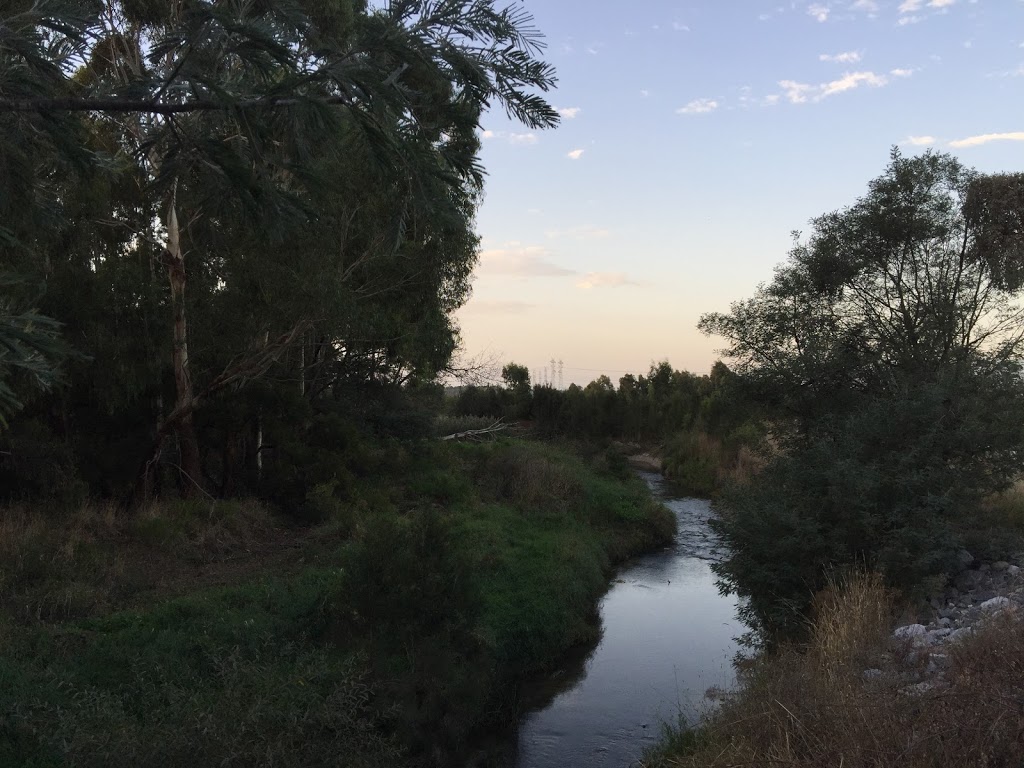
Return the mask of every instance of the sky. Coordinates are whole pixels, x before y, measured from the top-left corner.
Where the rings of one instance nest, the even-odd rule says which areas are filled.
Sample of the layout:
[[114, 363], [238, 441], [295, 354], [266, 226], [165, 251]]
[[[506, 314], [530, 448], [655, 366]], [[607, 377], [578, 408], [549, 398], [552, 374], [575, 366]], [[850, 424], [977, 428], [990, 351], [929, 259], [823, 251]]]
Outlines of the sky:
[[884, 170], [893, 145], [909, 156], [930, 148], [950, 153], [981, 172], [1024, 171], [1024, 0], [828, 0], [789, 2], [753, 0], [633, 0], [522, 0], [548, 44], [542, 57], [557, 67], [558, 85], [547, 97], [563, 116], [557, 129], [532, 132], [494, 109], [482, 120], [482, 163], [489, 173], [476, 227], [482, 240], [471, 300], [457, 313], [466, 357], [525, 364], [537, 379], [552, 358], [564, 362], [564, 385], [647, 371], [652, 363], [667, 359], [675, 368], [708, 373], [725, 341], [700, 334], [698, 318], [752, 295], [786, 257], [794, 231], [807, 231], [809, 219], [853, 203]]

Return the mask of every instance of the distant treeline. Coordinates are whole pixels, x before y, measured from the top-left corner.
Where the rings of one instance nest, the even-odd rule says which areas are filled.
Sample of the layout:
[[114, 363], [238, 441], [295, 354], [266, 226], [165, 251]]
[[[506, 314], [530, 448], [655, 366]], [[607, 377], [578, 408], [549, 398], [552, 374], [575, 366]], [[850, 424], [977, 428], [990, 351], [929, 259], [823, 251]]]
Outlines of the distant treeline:
[[547, 385], [531, 385], [527, 367], [511, 363], [503, 371], [505, 386], [469, 386], [460, 391], [452, 407], [457, 415], [532, 422], [533, 429], [542, 434], [601, 440], [610, 439], [659, 444], [667, 474], [700, 492], [709, 493], [716, 489], [723, 475], [736, 468], [737, 462], [750, 462], [744, 450], [760, 441], [764, 431], [757, 404], [739, 378], [723, 362], [716, 362], [709, 375], [700, 375], [674, 369], [667, 360], [652, 365], [646, 374], [621, 376], [617, 386], [604, 374], [583, 387], [573, 384], [563, 391]]

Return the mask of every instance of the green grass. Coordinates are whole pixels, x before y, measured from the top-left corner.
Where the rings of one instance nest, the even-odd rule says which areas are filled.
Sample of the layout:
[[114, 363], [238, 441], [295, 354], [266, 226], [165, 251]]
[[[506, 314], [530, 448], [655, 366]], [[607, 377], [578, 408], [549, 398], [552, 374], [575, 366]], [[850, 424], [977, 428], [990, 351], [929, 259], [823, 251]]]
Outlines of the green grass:
[[[298, 537], [255, 514], [200, 514], [191, 509], [151, 514], [128, 522], [61, 527], [25, 523], [7, 525], [9, 550], [16, 551], [19, 530], [31, 546], [29, 559], [0, 565], [0, 766], [268, 765], [283, 766], [338, 765], [361, 767], [458, 764], [480, 734], [513, 722], [518, 679], [554, 665], [571, 646], [593, 637], [595, 606], [614, 562], [668, 540], [675, 527], [670, 513], [651, 501], [642, 483], [599, 455], [588, 460], [547, 444], [501, 442], [487, 445], [428, 444], [401, 453], [390, 471], [362, 481], [352, 502]], [[142, 599], [122, 587], [123, 576], [142, 563], [170, 570], [166, 595], [150, 584]], [[27, 613], [23, 594], [31, 591], [33, 604], [46, 605], [75, 590], [100, 590], [100, 597], [71, 611]], [[221, 568], [216, 589], [191, 573], [201, 564]], [[287, 534], [269, 559], [260, 553]], [[123, 561], [115, 567], [102, 562], [114, 554]]]

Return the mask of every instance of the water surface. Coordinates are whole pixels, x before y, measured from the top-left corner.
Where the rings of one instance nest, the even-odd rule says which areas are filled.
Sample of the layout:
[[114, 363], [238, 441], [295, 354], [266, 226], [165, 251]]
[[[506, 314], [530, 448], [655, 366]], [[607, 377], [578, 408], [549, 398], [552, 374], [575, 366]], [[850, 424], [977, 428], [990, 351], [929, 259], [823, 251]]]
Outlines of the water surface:
[[706, 522], [711, 513], [708, 500], [673, 497], [659, 474], [640, 473], [655, 494], [676, 514], [680, 528], [674, 544], [662, 550], [636, 559], [624, 567], [600, 605], [603, 635], [592, 652], [579, 654], [528, 694], [544, 704], [526, 714], [521, 722], [516, 763], [517, 768], [580, 768], [592, 766], [627, 768], [660, 736], [662, 723], [676, 723], [681, 716], [692, 723], [709, 704], [704, 693], [711, 687], [728, 688], [735, 682], [731, 662], [742, 627], [735, 618], [735, 599], [719, 595], [710, 566], [723, 552]]

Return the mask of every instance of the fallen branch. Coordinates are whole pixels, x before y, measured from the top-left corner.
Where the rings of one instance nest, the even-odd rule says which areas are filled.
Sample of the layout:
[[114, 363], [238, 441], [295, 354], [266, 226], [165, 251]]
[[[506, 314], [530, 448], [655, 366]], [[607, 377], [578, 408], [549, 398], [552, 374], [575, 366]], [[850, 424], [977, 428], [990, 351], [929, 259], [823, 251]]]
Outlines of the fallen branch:
[[452, 440], [470, 439], [473, 440], [502, 431], [508, 428], [507, 424], [500, 420], [485, 428], [463, 431], [447, 435], [440, 438], [441, 441]]

